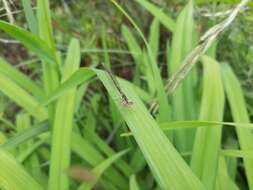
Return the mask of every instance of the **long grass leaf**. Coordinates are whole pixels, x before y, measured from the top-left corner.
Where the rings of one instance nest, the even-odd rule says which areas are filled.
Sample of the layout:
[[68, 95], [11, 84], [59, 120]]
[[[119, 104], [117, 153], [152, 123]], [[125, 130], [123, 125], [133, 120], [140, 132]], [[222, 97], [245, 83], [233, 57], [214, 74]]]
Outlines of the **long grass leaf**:
[[[47, 61], [46, 60], [42, 60], [42, 67], [43, 81], [44, 87], [46, 94], [47, 95], [51, 94], [53, 90], [54, 90], [58, 87], [59, 83], [59, 72], [58, 74], [59, 57], [56, 51], [56, 49], [53, 35], [53, 31], [52, 27], [50, 9], [49, 4], [49, 0], [38, 0], [37, 3], [37, 16], [39, 32], [39, 37], [44, 40], [46, 44], [50, 47], [51, 51], [51, 52], [54, 56], [56, 60], [56, 66], [51, 64]], [[55, 104], [50, 104], [48, 107], [48, 114], [50, 122], [53, 123], [53, 119], [55, 111]]]
[[[67, 190], [69, 187], [69, 181], [65, 173], [64, 174], [65, 169], [69, 167], [70, 161], [71, 137], [72, 131], [75, 102], [76, 89], [74, 88], [67, 91], [64, 96], [60, 97], [57, 102], [55, 115], [54, 119], [52, 139], [51, 158], [50, 170], [49, 181], [49, 185], [48, 190]], [[80, 46], [77, 40], [73, 39], [70, 44], [68, 50], [66, 61], [64, 67], [63, 76], [62, 80], [64, 81], [68, 79], [78, 68], [80, 63]]]
[[95, 70], [98, 76], [105, 86], [110, 95], [114, 100], [124, 119], [128, 125], [132, 132], [150, 167], [159, 185], [164, 189], [173, 189], [177, 190], [186, 189], [203, 189], [203, 186], [184, 161], [158, 126], [156, 122], [148, 112], [143, 104], [138, 97], [133, 91], [127, 84], [122, 82], [120, 84], [122, 88], [124, 85], [124, 91], [129, 100], [133, 101], [133, 104], [129, 106], [122, 104], [121, 97], [110, 78], [106, 73], [98, 70]]
[[130, 151], [128, 150], [124, 150], [108, 158], [101, 163], [97, 166], [91, 170], [91, 173], [95, 176], [95, 180], [94, 178], [91, 183], [85, 183], [81, 184], [81, 186], [77, 189], [80, 190], [88, 190], [92, 189], [99, 179], [100, 177], [108, 167], [114, 163], [112, 162], [114, 162], [122, 156], [128, 152]]
[[44, 98], [44, 93], [42, 89], [37, 85], [27, 76], [19, 71], [10, 64], [5, 61], [4, 59], [0, 58], [0, 72], [5, 74], [8, 77], [14, 81], [19, 85], [21, 86], [28, 91], [28, 92], [41, 99]]
[[8, 34], [9, 35], [21, 42], [22, 44], [41, 58], [49, 63], [53, 65], [56, 64], [56, 60], [52, 50], [51, 47], [46, 44], [46, 42], [29, 32], [21, 28], [14, 25], [8, 23], [4, 21], [0, 21], [0, 30], [2, 30]]
[[43, 188], [33, 179], [17, 161], [8, 153], [0, 149], [0, 187], [6, 189], [13, 189], [26, 190], [30, 189], [43, 190]]
[[[194, 43], [193, 40], [194, 23], [193, 16], [193, 3], [191, 0], [184, 8], [180, 13], [177, 19], [176, 24], [175, 30], [174, 30], [170, 57], [169, 66], [168, 64], [169, 71], [168, 75], [170, 76], [177, 71], [178, 67], [180, 67], [183, 58], [192, 48]], [[194, 91], [193, 73], [190, 74], [192, 75], [187, 77], [182, 86], [179, 87], [172, 96], [172, 116], [173, 120], [179, 120], [196, 119], [196, 114], [195, 107], [196, 109]], [[189, 131], [182, 130], [178, 130], [180, 131], [175, 131], [174, 135], [175, 139], [175, 144], [179, 151], [185, 152], [186, 151], [191, 151], [193, 143], [194, 130], [187, 130]]]
[[156, 18], [166, 27], [169, 31], [174, 32], [175, 28], [175, 23], [169, 16], [162, 12], [162, 10], [146, 0], [135, 0], [140, 4], [146, 9]]
[[[96, 166], [100, 163], [105, 159], [103, 155], [88, 141], [82, 138], [79, 134], [75, 133], [72, 133], [72, 149], [75, 153], [89, 164], [94, 167]], [[105, 175], [106, 179], [110, 179], [108, 180], [114, 183], [113, 184], [118, 188], [116, 189], [122, 189], [124, 190], [127, 185], [125, 182], [124, 178], [122, 178], [122, 174], [121, 176], [118, 171], [117, 171], [113, 168], [109, 168], [108, 171], [105, 172]]]
[[48, 124], [44, 122], [23, 131], [18, 133], [14, 136], [10, 138], [4, 143], [0, 145], [0, 149], [9, 150], [13, 149], [20, 145], [22, 143], [39, 135], [49, 130], [49, 128]]
[[[217, 171], [219, 158], [219, 154], [221, 143], [221, 137], [222, 127], [207, 127], [205, 128], [198, 128], [195, 139], [193, 152], [191, 162], [191, 168], [195, 173], [201, 180], [207, 189], [213, 189], [216, 183]], [[223, 116], [224, 102], [224, 92], [222, 83], [221, 78], [220, 68], [218, 63], [214, 60], [206, 56], [203, 57], [204, 71], [203, 76], [204, 76], [202, 97], [201, 108], [199, 119], [202, 120], [209, 120], [222, 121]]]
[[26, 19], [28, 23], [29, 28], [32, 33], [36, 35], [38, 34], [38, 27], [36, 18], [33, 12], [31, 4], [31, 0], [22, 0], [22, 5], [23, 5], [26, 18]]
[[[224, 64], [222, 67], [223, 80], [225, 88], [226, 93], [229, 103], [233, 117], [233, 120], [238, 123], [243, 122], [249, 123], [250, 121], [248, 111], [247, 113], [246, 103], [243, 96], [243, 92], [239, 82], [232, 70], [228, 65]], [[236, 128], [236, 130], [241, 150], [246, 151], [251, 151], [253, 150], [251, 144], [252, 146], [253, 138], [252, 132], [248, 129]], [[246, 175], [247, 181], [248, 181], [249, 189], [253, 190], [253, 160], [245, 158], [244, 160], [243, 158]]]
[[130, 178], [130, 190], [140, 190], [139, 186], [138, 185], [136, 180], [136, 176], [134, 175], [133, 174]]
[[40, 104], [45, 106], [58, 98], [63, 95], [64, 95], [65, 92], [74, 87], [75, 87], [80, 84], [83, 83], [88, 80], [95, 76], [95, 74], [91, 69], [87, 68], [80, 68], [70, 76], [67, 81], [62, 82], [58, 88], [56, 88], [50, 95], [49, 93], [48, 97]]
[[47, 119], [48, 116], [47, 113], [46, 109], [44, 107], [40, 106], [39, 102], [32, 96], [25, 91], [24, 89], [19, 86], [14, 82], [5, 76], [4, 74], [0, 73], [0, 91], [1, 91], [13, 101], [23, 108], [37, 119], [41, 121]]

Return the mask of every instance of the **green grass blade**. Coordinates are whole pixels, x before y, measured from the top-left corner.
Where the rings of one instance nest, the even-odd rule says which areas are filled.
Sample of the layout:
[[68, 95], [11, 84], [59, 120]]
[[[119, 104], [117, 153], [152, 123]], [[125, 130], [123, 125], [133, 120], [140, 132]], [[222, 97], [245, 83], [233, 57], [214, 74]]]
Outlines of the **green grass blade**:
[[[222, 127], [222, 125], [226, 126], [230, 126], [249, 129], [253, 130], [253, 124], [249, 123], [240, 123], [226, 122], [208, 121], [203, 121], [197, 120], [199, 121], [182, 121], [168, 122], [164, 122], [159, 124], [160, 128], [164, 131], [170, 130], [187, 129], [191, 128], [208, 127]], [[133, 134], [129, 132], [130, 133], [124, 133], [120, 135], [122, 136], [130, 136]]]
[[26, 18], [26, 19], [28, 23], [29, 28], [32, 33], [36, 35], [38, 34], [38, 28], [36, 18], [33, 12], [31, 4], [31, 0], [22, 0], [22, 5], [23, 5]]
[[[69, 182], [68, 178], [64, 172], [69, 166], [70, 162], [71, 137], [72, 131], [73, 120], [75, 105], [75, 101], [76, 89], [75, 88], [68, 90], [63, 96], [58, 99], [56, 107], [56, 111], [54, 119], [52, 139], [51, 158], [50, 170], [49, 179], [49, 185], [48, 190], [67, 190], [69, 187]], [[78, 41], [74, 39], [71, 42], [69, 46], [67, 56], [64, 67], [62, 80], [64, 81], [68, 79], [78, 68], [80, 63], [80, 46]]]
[[45, 105], [44, 106], [50, 103], [58, 98], [63, 95], [64, 95], [65, 92], [72, 88], [77, 86], [78, 85], [87, 81], [93, 77], [95, 76], [95, 74], [91, 69], [87, 68], [80, 68], [70, 76], [66, 81], [62, 82], [60, 86], [53, 91], [47, 98], [47, 99], [42, 102], [41, 105]]
[[[37, 0], [37, 16], [39, 31], [39, 37], [44, 40], [46, 44], [50, 47], [51, 51], [54, 56], [56, 60], [56, 66], [51, 64], [47, 61], [46, 60], [42, 60], [42, 69], [43, 79], [44, 89], [47, 95], [51, 94], [53, 90], [54, 90], [58, 87], [59, 83], [58, 67], [59, 63], [58, 64], [59, 58], [58, 54], [59, 55], [56, 51], [55, 43], [54, 42], [53, 31], [51, 22], [51, 18], [49, 4], [49, 0], [45, 0], [41, 1], [42, 0]], [[51, 103], [48, 107], [48, 113], [49, 119], [52, 125], [55, 112], [55, 105]]]
[[41, 88], [40, 88], [28, 77], [24, 74], [22, 73], [10, 64], [5, 61], [4, 59], [0, 58], [0, 72], [3, 73], [12, 80], [16, 82], [16, 83], [22, 87], [30, 93], [38, 98], [42, 98], [44, 97], [44, 93]]
[[[101, 152], [103, 152], [106, 156], [110, 157], [114, 155], [115, 153], [115, 151], [94, 132], [89, 129], [88, 129], [84, 131], [85, 135], [86, 138], [90, 140], [90, 142], [92, 142], [97, 145]], [[116, 165], [122, 173], [128, 177], [134, 172], [132, 170], [124, 160], [121, 159], [117, 161]], [[87, 128], [89, 127], [88, 125]]]
[[[222, 67], [223, 80], [225, 88], [226, 93], [229, 103], [233, 117], [233, 120], [238, 123], [243, 122], [249, 123], [250, 122], [249, 115], [247, 111], [246, 103], [243, 96], [243, 92], [239, 82], [232, 70], [229, 66], [224, 64]], [[236, 130], [241, 150], [246, 151], [252, 151], [253, 149], [252, 147], [253, 139], [252, 131], [248, 129], [236, 128]], [[253, 190], [253, 160], [251, 159], [245, 159], [247, 158], [243, 159], [246, 174], [247, 182], [248, 180], [249, 189]]]
[[106, 169], [112, 165], [117, 160], [128, 152], [129, 152], [129, 148], [128, 150], [124, 150], [108, 158], [101, 163], [93, 169], [92, 168], [91, 173], [95, 176], [95, 180], [94, 178], [91, 183], [85, 183], [81, 184], [78, 190], [88, 190], [92, 189], [99, 179]]
[[203, 186], [184, 161], [161, 130], [157, 124], [138, 97], [133, 91], [134, 90], [125, 83], [119, 82], [129, 100], [133, 101], [133, 105], [129, 107], [123, 104], [122, 105], [121, 97], [107, 73], [97, 70], [95, 70], [98, 76], [105, 86], [110, 95], [115, 102], [124, 119], [128, 125], [131, 130], [151, 169], [159, 185], [164, 189], [173, 189], [177, 190], [188, 189], [203, 189]]
[[42, 139], [36, 142], [26, 149], [21, 152], [18, 156], [17, 158], [16, 158], [19, 163], [24, 163], [22, 162], [26, 161], [27, 158], [32, 155], [32, 153], [42, 145], [44, 144], [46, 140], [50, 140], [48, 139]]
[[184, 128], [189, 128], [206, 127], [212, 126], [215, 127], [219, 127], [222, 125], [237, 127], [242, 128], [253, 129], [253, 124], [251, 123], [239, 123], [227, 122], [209, 121], [203, 121], [197, 120], [199, 121], [181, 121], [169, 122], [161, 123], [159, 124], [162, 129], [165, 130], [177, 129]]
[[0, 149], [10, 150], [15, 148], [21, 144], [22, 143], [45, 132], [49, 130], [49, 125], [48, 127], [47, 123], [41, 123], [37, 125], [23, 131], [18, 133], [14, 136], [8, 139], [4, 144], [0, 145]]
[[[170, 60], [168, 64], [168, 77], [174, 74], [180, 66], [183, 59], [192, 48], [193, 46], [193, 33], [194, 29], [193, 10], [193, 3], [191, 0], [184, 8], [180, 13], [178, 17], [176, 22], [176, 26], [173, 34], [173, 38], [171, 47]], [[183, 85], [178, 88], [172, 96], [172, 116], [173, 120], [183, 120], [196, 119], [196, 114], [195, 107], [196, 109], [195, 101], [195, 97], [194, 92], [195, 92], [193, 80], [193, 73], [191, 73], [191, 76], [189, 76], [184, 80]], [[185, 152], [186, 151], [191, 151], [193, 144], [194, 130], [187, 130], [189, 131], [182, 130], [178, 130], [180, 131], [175, 131], [174, 135], [175, 139], [175, 144], [179, 151]]]
[[19, 86], [14, 82], [5, 76], [4, 74], [0, 73], [0, 91], [1, 91], [13, 101], [23, 108], [37, 119], [41, 121], [47, 119], [48, 116], [47, 113], [46, 109], [43, 107], [39, 106], [39, 102], [32, 96], [25, 91], [24, 89]]
[[224, 158], [224, 157], [221, 156], [219, 160], [218, 177], [216, 187], [217, 190], [239, 190], [239, 189], [236, 185], [234, 181], [232, 180], [228, 174], [227, 169], [226, 162]]
[[175, 28], [175, 22], [168, 16], [164, 13], [163, 13], [161, 9], [155, 6], [154, 4], [150, 3], [146, 0], [135, 0], [140, 4], [146, 9], [156, 18], [166, 27], [169, 31], [174, 32]]
[[140, 190], [139, 186], [138, 185], [136, 180], [136, 176], [134, 175], [133, 174], [130, 178], [130, 190]]
[[39, 32], [39, 36], [43, 39], [44, 39], [47, 45], [52, 48], [52, 52], [55, 56], [56, 55], [56, 51], [54, 39], [53, 34], [52, 24], [49, 4], [49, 0], [42, 0], [44, 1], [37, 0], [37, 16]]
[[229, 150], [225, 149], [227, 150], [223, 150], [222, 149], [221, 154], [228, 157], [245, 158], [252, 159], [253, 157], [253, 151], [249, 151], [237, 150]]
[[32, 51], [38, 56], [42, 59], [53, 65], [56, 63], [56, 60], [52, 50], [50, 46], [47, 46], [46, 42], [42, 40], [36, 36], [29, 32], [21, 28], [14, 25], [8, 23], [4, 21], [0, 21], [0, 30], [2, 30], [6, 33], [19, 41], [27, 48]]
[[141, 62], [142, 51], [141, 48], [138, 43], [134, 36], [130, 30], [127, 26], [123, 25], [122, 28], [122, 32], [123, 36], [127, 43], [129, 49], [132, 54], [133, 57], [136, 64], [140, 64]]
[[132, 54], [134, 60], [137, 68], [137, 71], [141, 73], [145, 78], [147, 81], [149, 88], [149, 89], [151, 92], [151, 94], [154, 94], [155, 88], [152, 70], [150, 67], [150, 66], [147, 54], [142, 52], [142, 50], [134, 36], [128, 27], [123, 25], [122, 29], [122, 33], [127, 43], [129, 49]]
[[[80, 135], [76, 133], [72, 133], [72, 149], [75, 153], [89, 164], [94, 167], [98, 165], [100, 163], [105, 159], [103, 155], [89, 142], [81, 137]], [[127, 183], [125, 183], [125, 181], [121, 174], [113, 168], [109, 168], [105, 173], [106, 178], [110, 180], [117, 188], [118, 189], [125, 189], [126, 185], [127, 187]]]
[[[213, 189], [216, 183], [219, 153], [221, 144], [221, 137], [222, 127], [207, 127], [205, 128], [198, 128], [195, 139], [194, 146], [191, 163], [191, 168], [195, 173], [201, 180], [207, 189]], [[221, 79], [220, 67], [218, 63], [214, 60], [206, 56], [203, 58], [204, 70], [203, 77], [204, 75], [202, 99], [199, 120], [207, 120], [222, 121], [223, 117], [224, 97], [224, 92]]]
[[4, 133], [0, 132], [0, 149], [2, 145], [6, 143], [7, 139], [7, 138]]
[[157, 18], [154, 18], [150, 27], [149, 42], [150, 47], [153, 53], [154, 58], [157, 59], [158, 57], [159, 46], [160, 44], [159, 45], [160, 35], [160, 24]]
[[43, 190], [43, 188], [35, 181], [13, 157], [8, 153], [0, 149], [0, 187], [4, 189], [11, 189], [26, 190], [30, 189]]

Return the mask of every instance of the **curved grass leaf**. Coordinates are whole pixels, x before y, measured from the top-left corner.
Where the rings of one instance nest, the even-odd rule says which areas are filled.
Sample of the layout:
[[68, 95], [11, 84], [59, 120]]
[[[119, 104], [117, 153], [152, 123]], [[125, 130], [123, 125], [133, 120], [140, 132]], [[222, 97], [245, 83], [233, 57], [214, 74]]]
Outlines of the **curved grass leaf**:
[[[232, 70], [227, 64], [223, 64], [222, 67], [222, 71], [223, 81], [225, 89], [229, 104], [230, 105], [233, 118], [234, 121], [240, 123], [240, 122], [244, 122], [248, 123], [250, 122], [249, 115], [247, 111], [247, 108], [246, 103], [243, 96], [243, 92], [239, 82]], [[236, 130], [239, 142], [240, 147], [242, 151], [249, 151], [253, 153], [252, 142], [253, 144], [253, 138], [252, 131], [248, 129], [238, 128], [237, 127]], [[243, 159], [244, 163], [245, 170], [247, 181], [248, 181], [249, 189], [253, 190], [253, 160], [251, 159], [245, 158]]]
[[40, 121], [47, 119], [48, 116], [47, 111], [44, 107], [40, 106], [38, 101], [32, 96], [29, 94], [22, 88], [13, 81], [0, 72], [0, 91], [1, 91], [13, 101], [23, 108], [37, 119]]
[[231, 126], [236, 127], [252, 129], [253, 131], [253, 124], [251, 123], [238, 123], [228, 122], [210, 121], [203, 121], [197, 120], [199, 121], [181, 121], [171, 122], [161, 123], [159, 124], [162, 129], [165, 130], [169, 130], [181, 128], [189, 128], [206, 127], [210, 127], [208, 126], [217, 127], [221, 127], [221, 125]]
[[17, 159], [18, 162], [19, 160], [19, 163], [23, 163], [36, 149], [42, 145], [48, 140], [49, 140], [47, 136], [46, 138], [44, 138], [34, 143], [25, 149], [23, 149], [21, 153], [20, 153], [16, 159]]
[[[75, 153], [89, 164], [94, 167], [98, 165], [105, 159], [103, 155], [88, 141], [80, 136], [80, 135], [74, 132], [73, 134], [72, 132], [72, 149]], [[117, 187], [117, 189], [122, 189], [124, 190], [127, 185], [127, 184], [121, 174], [119, 174], [119, 172], [113, 168], [109, 168], [108, 171], [105, 172], [105, 177]]]
[[[198, 120], [196, 121], [182, 121], [168, 122], [164, 122], [159, 124], [160, 128], [164, 131], [170, 130], [185, 129], [193, 128], [206, 127], [211, 127], [209, 126], [216, 127], [222, 127], [222, 125], [227, 126], [231, 126], [236, 127], [249, 129], [253, 130], [253, 124], [251, 123], [239, 123], [227, 122], [209, 121], [202, 121]], [[133, 134], [131, 133], [122, 133], [121, 136], [130, 136]]]
[[4, 144], [0, 145], [0, 149], [2, 149], [9, 150], [17, 147], [18, 146], [22, 143], [45, 132], [49, 130], [49, 127], [47, 123], [45, 122], [44, 122], [30, 128], [18, 133], [13, 137], [12, 137], [5, 142]]
[[[214, 189], [216, 182], [217, 172], [221, 142], [222, 127], [216, 127], [208, 126], [210, 127], [201, 128], [197, 129], [191, 162], [191, 168], [195, 173], [201, 180], [207, 189]], [[218, 63], [214, 60], [206, 56], [203, 57], [204, 71], [203, 75], [204, 77], [203, 86], [203, 90], [201, 106], [199, 120], [207, 120], [222, 121], [223, 117], [224, 105], [224, 92], [222, 83], [221, 78], [220, 67]]]
[[2, 30], [9, 35], [19, 41], [26, 47], [30, 50], [32, 51], [41, 58], [49, 63], [54, 64], [56, 63], [55, 57], [52, 50], [49, 46], [47, 46], [46, 42], [42, 40], [36, 36], [29, 32], [15, 25], [10, 24], [4, 21], [0, 21], [0, 30]]
[[[70, 89], [62, 96], [57, 100], [52, 133], [52, 138], [51, 159], [48, 189], [51, 190], [65, 190], [69, 189], [69, 180], [64, 171], [65, 169], [69, 167], [70, 162], [71, 144], [71, 137], [75, 105], [76, 87]], [[73, 39], [70, 44], [68, 50], [67, 56], [64, 67], [62, 80], [64, 81], [68, 79], [78, 68], [80, 63], [80, 45], [78, 40]]]
[[222, 155], [219, 159], [219, 160], [218, 177], [216, 185], [216, 189], [219, 190], [239, 190], [239, 189], [235, 183], [231, 178], [228, 173], [227, 166], [226, 162], [223, 156]]
[[155, 17], [166, 27], [169, 31], [174, 32], [175, 28], [175, 22], [168, 16], [164, 13], [163, 13], [161, 9], [157, 7], [153, 4], [149, 2], [146, 0], [135, 0], [140, 4], [146, 9]]
[[30, 93], [37, 97], [38, 98], [42, 98], [44, 97], [44, 93], [42, 89], [37, 86], [30, 78], [18, 70], [10, 64], [5, 61], [4, 59], [0, 58], [0, 72], [5, 74], [6, 76], [14, 81], [19, 85], [23, 87], [25, 89]]
[[[177, 18], [171, 46], [171, 51], [168, 64], [168, 76], [172, 75], [177, 71], [180, 66], [183, 59], [192, 48], [193, 48], [194, 44], [193, 36], [194, 30], [193, 7], [193, 3], [191, 0], [182, 10]], [[195, 90], [195, 86], [193, 78], [195, 73], [191, 73], [183, 82], [183, 84], [173, 93], [172, 98], [172, 116], [173, 120], [187, 120], [196, 119], [196, 100]], [[191, 151], [193, 146], [193, 142], [195, 131], [194, 129], [185, 131], [186, 130], [182, 129], [174, 132], [175, 141], [175, 145], [179, 151], [184, 152]]]
[[43, 190], [43, 188], [35, 181], [13, 157], [8, 153], [0, 149], [0, 187], [1, 187], [7, 190], [11, 189], [26, 190], [30, 189]]
[[42, 105], [46, 105], [57, 99], [58, 97], [62, 96], [65, 92], [74, 87], [75, 87], [80, 84], [92, 78], [96, 74], [91, 70], [93, 69], [87, 68], [80, 68], [75, 72], [65, 81], [57, 88], [51, 93], [45, 101], [40, 104]]
[[243, 158], [249, 159], [253, 159], [253, 151], [249, 151], [237, 150], [222, 150], [221, 153], [222, 155], [230, 157]]
[[204, 189], [204, 187], [193, 173], [162, 131], [161, 130], [158, 125], [149, 113], [143, 104], [130, 86], [125, 83], [120, 81], [120, 84], [129, 100], [134, 103], [131, 105], [124, 105], [122, 102], [121, 96], [114, 85], [107, 73], [98, 70], [94, 70], [97, 74], [100, 79], [103, 83], [110, 95], [115, 102], [124, 119], [128, 125], [134, 136], [146, 160], [149, 165], [152, 172], [161, 188], [166, 189], [182, 190], [183, 189]]
[[28, 23], [29, 28], [32, 33], [36, 35], [38, 34], [38, 28], [36, 18], [33, 12], [31, 4], [31, 0], [22, 0], [22, 5], [23, 5], [26, 18], [26, 19]]
[[140, 190], [140, 189], [137, 183], [135, 175], [132, 175], [130, 178], [130, 190]]
[[112, 165], [115, 161], [128, 152], [129, 152], [129, 149], [125, 150], [124, 150], [108, 158], [101, 163], [93, 169], [92, 168], [91, 172], [95, 177], [96, 178], [91, 181], [93, 182], [88, 183], [84, 183], [77, 189], [80, 190], [89, 190], [93, 188], [99, 179], [106, 169]]

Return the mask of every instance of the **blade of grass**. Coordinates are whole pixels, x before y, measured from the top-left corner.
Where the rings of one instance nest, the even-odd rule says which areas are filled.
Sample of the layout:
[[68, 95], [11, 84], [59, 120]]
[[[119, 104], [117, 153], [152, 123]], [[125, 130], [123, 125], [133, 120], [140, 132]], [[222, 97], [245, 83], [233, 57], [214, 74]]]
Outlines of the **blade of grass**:
[[159, 124], [162, 129], [164, 130], [168, 130], [180, 128], [190, 128], [203, 127], [207, 127], [211, 126], [216, 127], [220, 127], [221, 125], [232, 126], [236, 127], [243, 128], [253, 129], [253, 124], [251, 123], [237, 123], [227, 122], [209, 121], [203, 121], [200, 120], [196, 121], [183, 121], [169, 122], [161, 123]]
[[169, 31], [174, 32], [175, 28], [175, 22], [168, 16], [164, 13], [163, 13], [161, 9], [157, 7], [153, 4], [148, 2], [149, 1], [143, 0], [135, 0], [140, 4], [146, 9], [156, 18], [166, 27]]
[[[97, 145], [101, 152], [102, 152], [109, 157], [113, 156], [115, 153], [115, 151], [105, 142], [94, 132], [88, 129], [84, 130], [85, 136], [91, 142], [95, 143]], [[121, 159], [117, 161], [116, 166], [120, 169], [122, 173], [128, 177], [134, 172], [132, 170], [124, 160]], [[86, 129], [88, 127], [87, 125]]]
[[157, 59], [158, 55], [159, 47], [160, 43], [159, 45], [160, 35], [160, 24], [157, 18], [154, 18], [150, 27], [149, 42], [150, 47], [153, 53], [154, 58]]
[[43, 107], [39, 106], [39, 102], [32, 96], [25, 91], [24, 89], [19, 86], [14, 82], [8, 78], [3, 74], [0, 71], [0, 91], [1, 91], [13, 101], [23, 108], [37, 119], [40, 121], [47, 119], [48, 116], [47, 113], [46, 109]]
[[26, 18], [26, 20], [27, 20], [30, 31], [35, 35], [39, 34], [38, 33], [38, 28], [36, 18], [33, 12], [31, 4], [31, 0], [22, 0], [22, 5], [23, 5]]
[[48, 95], [47, 99], [42, 102], [41, 105], [47, 105], [58, 98], [63, 95], [70, 89], [77, 86], [78, 85], [94, 77], [95, 73], [89, 68], [80, 68], [70, 76], [67, 81], [62, 82], [60, 86], [53, 91], [53, 92]]
[[130, 190], [140, 190], [140, 189], [136, 180], [136, 176], [134, 175], [133, 174], [130, 178]]
[[110, 95], [115, 102], [124, 119], [130, 128], [152, 171], [159, 185], [164, 189], [173, 189], [177, 190], [188, 189], [203, 189], [203, 186], [184, 161], [175, 149], [167, 138], [159, 128], [156, 122], [148, 112], [143, 104], [138, 97], [128, 85], [124, 82], [120, 82], [121, 86], [128, 97], [134, 103], [129, 107], [122, 104], [120, 100], [120, 95], [114, 85], [107, 73], [97, 70], [95, 70], [98, 76], [105, 86]]
[[43, 190], [43, 188], [34, 180], [14, 158], [8, 153], [0, 149], [0, 187], [4, 188], [5, 189], [14, 189], [25, 190], [30, 189]]
[[4, 144], [0, 145], [0, 149], [9, 150], [13, 149], [20, 145], [22, 143], [39, 135], [49, 130], [49, 128], [48, 124], [44, 122], [44, 123], [37, 124], [37, 125], [23, 131], [18, 133], [14, 136], [8, 139]]
[[[193, 39], [194, 24], [193, 13], [193, 2], [189, 0], [189, 2], [180, 13], [177, 19], [172, 41], [170, 59], [168, 66], [168, 77], [174, 74], [180, 66], [183, 58], [193, 47], [194, 42]], [[183, 85], [179, 86], [179, 87], [172, 96], [172, 116], [173, 120], [183, 120], [196, 119], [196, 113], [195, 109], [196, 107], [195, 102], [195, 98], [194, 91], [195, 93], [193, 77], [194, 73], [192, 73], [184, 80]], [[190, 151], [192, 150], [194, 135], [195, 131], [193, 130], [195, 129], [186, 131], [182, 129], [182, 130], [175, 131], [174, 136], [175, 141], [175, 145], [179, 151], [184, 152]]]
[[1, 145], [5, 144], [7, 140], [7, 138], [4, 133], [0, 132], [0, 148], [1, 146]]
[[[185, 121], [167, 122], [161, 123], [159, 124], [160, 128], [164, 131], [170, 130], [185, 129], [191, 128], [208, 127], [221, 127], [222, 125], [227, 126], [231, 126], [236, 127], [249, 129], [253, 130], [253, 124], [249, 123], [238, 123], [226, 122], [208, 121], [203, 121], [197, 120], [199, 121]], [[130, 131], [129, 133], [125, 133], [121, 134], [122, 138], [124, 136], [131, 136], [132, 134]]]
[[6, 33], [19, 41], [27, 48], [32, 51], [42, 59], [53, 65], [56, 63], [56, 60], [52, 50], [51, 47], [46, 44], [45, 41], [44, 41], [31, 33], [15, 25], [10, 24], [4, 21], [0, 21], [0, 30], [2, 30]]
[[81, 184], [78, 188], [78, 190], [89, 190], [93, 188], [101, 176], [108, 167], [109, 167], [117, 160], [128, 152], [129, 152], [129, 149], [121, 151], [120, 152], [108, 158], [101, 163], [93, 169], [91, 171], [92, 175], [93, 173], [95, 177], [95, 179], [93, 179], [91, 183], [85, 183]]
[[[79, 134], [75, 133], [72, 133], [72, 149], [75, 153], [92, 166], [95, 167], [105, 159], [103, 155], [88, 141], [82, 138]], [[118, 171], [113, 168], [109, 168], [108, 171], [105, 172], [106, 179], [109, 179], [117, 188], [118, 189], [126, 189], [124, 188], [128, 185], [127, 184], [122, 176]]]
[[[215, 187], [217, 174], [218, 162], [219, 154], [221, 143], [221, 137], [222, 127], [206, 127], [204, 128], [198, 128], [195, 139], [192, 157], [191, 162], [191, 168], [195, 173], [201, 180], [207, 189], [212, 189]], [[223, 116], [224, 102], [224, 93], [222, 84], [219, 64], [211, 58], [205, 56], [202, 58], [204, 66], [203, 92], [202, 96], [201, 109], [199, 119], [202, 120], [209, 120], [222, 121]]]
[[[244, 122], [249, 123], [250, 121], [245, 101], [243, 96], [243, 92], [239, 82], [232, 70], [227, 64], [223, 64], [222, 67], [223, 81], [226, 93], [229, 103], [234, 121], [240, 123], [240, 122]], [[248, 129], [236, 128], [237, 135], [239, 140], [239, 143], [241, 150], [246, 151], [253, 151], [252, 147], [253, 139], [252, 131]], [[243, 158], [246, 176], [249, 188], [249, 189], [253, 190], [253, 160], [245, 158], [244, 160]]]
[[[44, 40], [46, 44], [50, 47], [52, 53], [56, 61], [55, 60], [56, 64], [59, 59], [57, 59], [57, 54], [53, 36], [53, 31], [51, 22], [51, 18], [49, 4], [49, 0], [45, 0], [41, 1], [42, 0], [37, 0], [37, 16], [39, 31], [39, 37]], [[43, 81], [45, 91], [47, 95], [51, 94], [54, 89], [58, 87], [59, 83], [58, 68], [57, 69], [58, 64], [54, 65], [50, 64], [47, 60], [42, 60]], [[55, 111], [55, 105], [51, 103], [48, 107], [48, 114], [51, 124], [53, 123], [53, 119]]]
[[150, 68], [147, 54], [142, 52], [141, 48], [138, 43], [134, 36], [128, 27], [123, 25], [122, 29], [122, 33], [127, 43], [129, 49], [132, 54], [134, 60], [138, 71], [139, 72], [143, 75], [147, 81], [149, 89], [149, 91], [152, 93], [150, 94], [154, 94], [155, 90], [155, 86], [153, 76], [152, 69]]
[[222, 155], [231, 157], [244, 158], [252, 159], [253, 157], [253, 151], [249, 151], [237, 150], [222, 150], [221, 153]]
[[22, 73], [10, 64], [5, 61], [4, 59], [0, 58], [0, 72], [3, 73], [12, 80], [16, 82], [16, 83], [22, 87], [30, 93], [40, 99], [44, 97], [44, 94], [41, 88], [40, 88], [28, 77], [24, 74]]
[[[70, 161], [71, 134], [72, 130], [75, 102], [76, 89], [74, 88], [69, 90], [61, 97], [57, 101], [53, 127], [51, 155], [51, 159], [49, 179], [48, 190], [65, 190], [69, 189], [69, 180], [65, 173], [64, 174], [65, 169], [69, 167]], [[78, 68], [80, 63], [80, 46], [77, 40], [73, 39], [70, 44], [68, 50], [63, 72], [63, 76], [62, 80], [64, 81], [68, 79]]]
[[227, 172], [227, 167], [226, 162], [224, 158], [224, 157], [221, 156], [219, 160], [218, 177], [216, 185], [216, 189], [219, 190], [239, 190], [239, 189], [236, 185], [234, 181], [231, 179]]

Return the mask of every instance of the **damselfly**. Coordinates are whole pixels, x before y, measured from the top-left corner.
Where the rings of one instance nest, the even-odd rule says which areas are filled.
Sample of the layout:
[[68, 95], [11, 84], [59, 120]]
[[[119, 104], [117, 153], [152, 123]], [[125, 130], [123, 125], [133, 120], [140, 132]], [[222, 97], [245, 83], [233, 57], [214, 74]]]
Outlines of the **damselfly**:
[[130, 101], [124, 93], [119, 84], [116, 78], [108, 68], [103, 64], [102, 64], [105, 70], [109, 75], [114, 84], [114, 85], [119, 93], [121, 97], [123, 105], [128, 106], [132, 105], [133, 103], [134, 102]]

